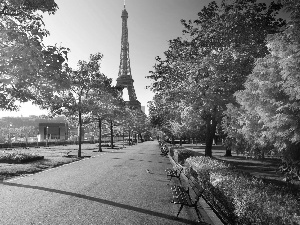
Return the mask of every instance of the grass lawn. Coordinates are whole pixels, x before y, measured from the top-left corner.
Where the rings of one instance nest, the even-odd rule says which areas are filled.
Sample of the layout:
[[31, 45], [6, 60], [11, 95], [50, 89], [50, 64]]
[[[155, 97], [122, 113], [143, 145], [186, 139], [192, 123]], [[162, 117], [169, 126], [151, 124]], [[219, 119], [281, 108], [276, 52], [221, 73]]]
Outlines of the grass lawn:
[[[75, 161], [82, 159], [77, 157], [78, 153], [78, 145], [69, 145], [65, 146], [54, 146], [35, 148], [34, 147], [27, 149], [20, 148], [16, 148], [11, 150], [0, 149], [0, 155], [6, 152], [10, 152], [31, 153], [39, 155], [44, 157], [44, 159], [38, 160], [32, 162], [17, 164], [4, 163], [0, 163], [0, 180], [9, 179], [18, 176], [39, 172], [46, 169], [55, 167]], [[82, 144], [82, 149], [81, 153], [82, 157], [91, 157], [99, 154], [98, 149], [98, 144]], [[108, 147], [102, 147], [103, 151], [107, 151]], [[122, 146], [119, 143], [118, 146]]]
[[[266, 181], [277, 184], [286, 185], [286, 181], [283, 181], [284, 177], [281, 173], [277, 172], [281, 160], [277, 158], [273, 158], [257, 159], [247, 158], [240, 154], [238, 155], [234, 152], [232, 152], [232, 157], [224, 157], [225, 153], [225, 148], [222, 146], [216, 145], [218, 146], [213, 146], [212, 152], [213, 158], [227, 162], [234, 166], [238, 169], [244, 172], [249, 173], [254, 176], [260, 178], [264, 179]], [[190, 149], [196, 152], [196, 155], [204, 156], [205, 152], [205, 146], [188, 144], [183, 144], [183, 147]], [[300, 189], [300, 181], [293, 181], [293, 184]]]

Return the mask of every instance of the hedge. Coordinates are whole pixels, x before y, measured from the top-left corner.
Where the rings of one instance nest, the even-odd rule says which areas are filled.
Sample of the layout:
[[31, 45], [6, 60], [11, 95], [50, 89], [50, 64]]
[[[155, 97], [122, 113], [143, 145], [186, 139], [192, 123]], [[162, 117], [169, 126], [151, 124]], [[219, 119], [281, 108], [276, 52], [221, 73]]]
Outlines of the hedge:
[[190, 150], [183, 148], [185, 147], [177, 146], [173, 146], [169, 147], [169, 155], [177, 162], [182, 165], [183, 165], [186, 159], [192, 156], [195, 156], [195, 151]]
[[199, 157], [191, 157], [187, 159], [185, 164], [187, 167], [186, 172], [189, 174], [196, 174], [198, 180], [205, 190], [204, 197], [209, 204], [216, 210], [218, 214], [226, 224], [237, 224], [246, 225], [255, 224], [259, 225], [272, 224], [300, 224], [300, 196], [298, 193], [286, 186], [282, 187], [267, 183], [250, 175], [238, 171], [229, 165], [217, 160], [207, 157], [201, 156]]
[[44, 159], [44, 156], [40, 156], [35, 154], [28, 153], [12, 152], [8, 153], [4, 152], [1, 156], [0, 154], [0, 163], [24, 163], [33, 161], [37, 160]]
[[[24, 142], [18, 142], [10, 144], [11, 143], [0, 143], [0, 148], [7, 148], [26, 147], [44, 147], [48, 145], [49, 146], [69, 145], [77, 144], [78, 146], [78, 141], [62, 140], [54, 141], [53, 140], [46, 142], [47, 141], [39, 142], [28, 142], [27, 144]], [[85, 140], [80, 143], [85, 144], [93, 144], [94, 142], [94, 141], [86, 140]], [[110, 140], [102, 140], [101, 143], [110, 143]], [[95, 143], [99, 143], [99, 141], [97, 140], [95, 140]]]

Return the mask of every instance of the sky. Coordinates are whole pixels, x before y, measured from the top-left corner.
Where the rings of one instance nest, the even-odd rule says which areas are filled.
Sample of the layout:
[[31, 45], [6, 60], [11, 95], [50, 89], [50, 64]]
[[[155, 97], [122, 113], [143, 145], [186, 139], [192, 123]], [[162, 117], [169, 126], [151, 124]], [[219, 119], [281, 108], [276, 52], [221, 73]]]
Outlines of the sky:
[[[44, 15], [45, 28], [50, 32], [50, 36], [46, 37], [43, 42], [47, 45], [56, 45], [70, 48], [69, 59], [68, 64], [75, 70], [78, 60], [88, 60], [90, 54], [101, 53], [105, 56], [101, 63], [101, 72], [108, 77], [113, 79], [115, 85], [118, 74], [120, 61], [122, 22], [121, 15], [124, 5], [124, 0], [55, 0], [59, 8], [57, 12], [53, 15]], [[151, 83], [150, 79], [145, 78], [153, 68], [156, 56], [163, 56], [163, 52], [168, 49], [168, 41], [176, 38], [182, 36], [183, 27], [180, 21], [181, 19], [192, 20], [197, 19], [197, 14], [202, 8], [208, 4], [212, 0], [126, 0], [126, 8], [129, 17], [127, 22], [128, 26], [129, 52], [132, 76], [137, 98], [141, 103], [142, 106], [146, 106], [146, 114], [148, 111], [147, 102], [152, 100], [154, 94], [147, 88]], [[29, 103], [23, 104], [19, 112], [14, 112], [0, 111], [0, 118], [6, 116], [23, 116], [47, 114], [47, 111], [43, 111]], [[269, 0], [261, 0], [259, 1], [270, 2]]]

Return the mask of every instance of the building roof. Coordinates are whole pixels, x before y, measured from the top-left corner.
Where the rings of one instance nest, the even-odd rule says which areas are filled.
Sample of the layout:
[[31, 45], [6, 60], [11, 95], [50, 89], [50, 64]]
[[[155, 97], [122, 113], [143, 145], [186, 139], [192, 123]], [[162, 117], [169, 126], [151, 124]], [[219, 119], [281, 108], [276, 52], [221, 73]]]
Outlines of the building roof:
[[49, 122], [47, 123], [39, 123], [39, 126], [45, 126], [52, 127], [61, 126], [65, 126], [68, 124], [66, 123], [61, 123], [53, 122]]

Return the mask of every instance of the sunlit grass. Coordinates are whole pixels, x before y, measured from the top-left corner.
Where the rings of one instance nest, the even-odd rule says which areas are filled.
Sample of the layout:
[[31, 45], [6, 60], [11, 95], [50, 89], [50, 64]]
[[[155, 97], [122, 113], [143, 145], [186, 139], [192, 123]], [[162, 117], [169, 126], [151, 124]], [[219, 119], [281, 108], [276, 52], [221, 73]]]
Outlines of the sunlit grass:
[[[56, 167], [65, 164], [73, 162], [82, 159], [77, 157], [78, 151], [78, 145], [69, 145], [67, 146], [55, 146], [35, 148], [23, 149], [19, 149], [5, 150], [0, 151], [0, 180], [4, 179], [8, 179], [13, 177], [22, 175], [35, 173], [46, 169]], [[98, 154], [95, 150], [98, 150], [98, 144], [83, 144], [81, 156], [90, 156]], [[27, 158], [38, 159], [33, 161], [23, 161]], [[39, 157], [43, 156], [43, 159], [39, 158]]]

